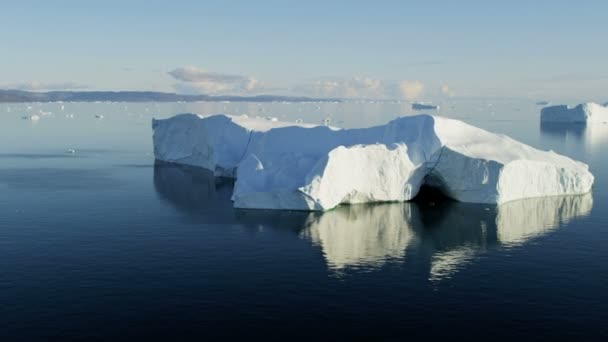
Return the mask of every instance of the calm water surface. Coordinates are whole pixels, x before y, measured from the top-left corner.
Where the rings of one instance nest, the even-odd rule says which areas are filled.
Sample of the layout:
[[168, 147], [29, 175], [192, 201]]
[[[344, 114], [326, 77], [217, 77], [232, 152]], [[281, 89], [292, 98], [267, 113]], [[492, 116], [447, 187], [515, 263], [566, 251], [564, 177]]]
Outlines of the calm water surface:
[[[595, 341], [608, 336], [608, 153], [608, 125], [585, 126], [539, 126], [539, 108], [532, 102], [465, 100], [443, 103], [439, 113], [508, 135], [542, 149], [551, 149], [588, 163], [597, 180], [591, 195], [523, 200], [498, 206], [426, 201], [398, 204], [344, 206], [326, 213], [234, 210], [229, 202], [233, 184], [197, 169], [153, 163], [150, 120], [181, 112], [247, 114], [318, 123], [329, 116], [335, 126], [358, 127], [382, 123], [399, 115], [412, 114], [408, 104], [391, 103], [261, 104], [204, 103], [132, 104], [94, 103], [0, 104], [0, 340], [130, 339], [137, 338], [203, 338], [210, 335], [269, 336], [392, 336], [416, 338], [445, 337], [480, 339], [515, 337], [556, 337]], [[38, 123], [20, 118], [33, 113], [42, 116]]]

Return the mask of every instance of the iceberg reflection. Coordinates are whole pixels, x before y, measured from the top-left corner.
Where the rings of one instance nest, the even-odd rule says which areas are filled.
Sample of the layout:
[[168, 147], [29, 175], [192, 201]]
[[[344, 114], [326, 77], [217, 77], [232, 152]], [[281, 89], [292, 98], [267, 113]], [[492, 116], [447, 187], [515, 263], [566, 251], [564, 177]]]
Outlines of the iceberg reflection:
[[413, 205], [380, 204], [371, 206], [361, 205], [343, 206], [322, 214], [310, 215], [300, 236], [310, 239], [315, 244], [322, 248], [325, 258], [330, 268], [337, 269], [360, 265], [367, 267], [376, 267], [381, 265], [387, 260], [393, 258], [403, 259], [407, 246], [415, 235], [410, 227]]
[[591, 151], [602, 148], [608, 141], [608, 125], [604, 123], [570, 123], [548, 122], [541, 122], [540, 129], [542, 135], [564, 143], [574, 143], [581, 147]]
[[404, 260], [410, 250], [420, 256], [416, 261], [423, 260], [429, 264], [429, 280], [438, 281], [450, 276], [488, 248], [519, 246], [534, 238], [547, 233], [574, 218], [589, 215], [593, 204], [591, 193], [580, 196], [563, 196], [538, 198], [515, 201], [492, 207], [481, 205], [447, 202], [432, 206], [413, 202], [377, 205], [357, 205], [341, 207], [308, 220], [301, 236], [308, 238], [315, 244], [321, 246], [326, 262], [331, 269], [338, 270], [350, 267], [377, 267], [392, 259]]
[[564, 196], [537, 198], [520, 201], [509, 202], [500, 206], [496, 218], [497, 233], [498, 239], [502, 245], [511, 246], [523, 244], [530, 239], [545, 234], [576, 217], [587, 216], [591, 211], [593, 204], [593, 199], [591, 193], [578, 196]]
[[558, 228], [572, 219], [589, 215], [593, 205], [592, 195], [543, 197], [510, 202], [497, 206], [470, 204], [447, 201], [434, 203], [429, 201], [367, 205], [341, 206], [331, 211], [322, 213], [264, 210], [242, 210], [234, 209], [230, 200], [233, 183], [215, 178], [209, 172], [196, 168], [162, 164], [154, 167], [154, 185], [159, 197], [198, 223], [238, 224], [262, 232], [268, 229], [294, 232], [292, 236], [305, 239], [321, 249], [325, 262], [331, 271], [340, 272], [353, 268], [364, 269], [376, 269], [388, 262], [404, 262], [405, 266], [425, 270], [430, 281], [435, 282], [449, 278], [456, 272], [472, 262], [484, 251], [494, 248], [510, 248], [520, 246], [533, 239]]

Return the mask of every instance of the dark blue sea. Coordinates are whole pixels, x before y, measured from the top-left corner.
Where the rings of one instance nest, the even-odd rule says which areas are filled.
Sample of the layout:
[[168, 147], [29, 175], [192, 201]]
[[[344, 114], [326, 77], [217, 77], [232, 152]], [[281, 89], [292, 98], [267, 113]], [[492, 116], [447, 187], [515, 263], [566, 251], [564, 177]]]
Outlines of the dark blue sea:
[[[213, 337], [346, 339], [360, 337], [395, 340], [420, 339], [488, 340], [499, 339], [593, 341], [608, 337], [608, 124], [540, 126], [539, 108], [533, 101], [495, 100], [455, 101], [443, 104], [438, 114], [452, 117], [588, 163], [596, 179], [592, 193], [581, 196], [550, 197], [512, 202], [499, 206], [466, 204], [432, 198], [408, 203], [346, 206], [324, 213], [232, 209], [232, 181], [213, 177], [201, 169], [155, 163], [152, 152], [150, 120], [182, 112], [244, 114], [317, 123], [330, 116], [335, 126], [360, 127], [383, 123], [397, 116], [414, 114], [406, 103], [170, 103], [69, 103], [0, 104], [0, 341], [97, 340], [207, 340]], [[41, 117], [37, 122], [21, 118], [33, 113]]]

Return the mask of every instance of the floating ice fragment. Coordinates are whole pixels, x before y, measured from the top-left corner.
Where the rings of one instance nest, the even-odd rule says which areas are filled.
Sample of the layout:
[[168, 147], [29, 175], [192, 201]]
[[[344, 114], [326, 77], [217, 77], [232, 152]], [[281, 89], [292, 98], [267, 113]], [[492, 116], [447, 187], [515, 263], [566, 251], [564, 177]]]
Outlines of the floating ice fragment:
[[34, 115], [23, 116], [22, 118], [25, 119], [33, 121], [38, 121], [40, 118], [40, 116], [34, 114]]
[[435, 110], [439, 109], [439, 106], [430, 104], [417, 103], [413, 103], [412, 105], [412, 109], [415, 110]]

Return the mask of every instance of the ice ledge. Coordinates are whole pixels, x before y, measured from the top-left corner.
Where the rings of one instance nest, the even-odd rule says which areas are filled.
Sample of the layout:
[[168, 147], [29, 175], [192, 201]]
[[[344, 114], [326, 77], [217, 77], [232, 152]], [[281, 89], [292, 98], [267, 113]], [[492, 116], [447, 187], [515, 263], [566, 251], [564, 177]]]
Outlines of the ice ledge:
[[190, 114], [182, 114], [169, 119], [153, 121], [155, 157], [159, 160], [202, 167], [217, 175], [237, 178], [232, 198], [236, 207], [243, 208], [305, 210], [327, 210], [345, 203], [408, 201], [415, 197], [422, 185], [432, 185], [457, 201], [479, 203], [501, 203], [524, 198], [569, 194], [589, 193], [594, 179], [586, 165], [555, 153], [538, 150], [502, 135], [497, 135], [456, 120], [427, 115], [420, 115], [395, 119], [385, 125], [361, 129], [338, 129], [327, 127], [287, 123], [270, 120], [219, 115], [203, 118]]

